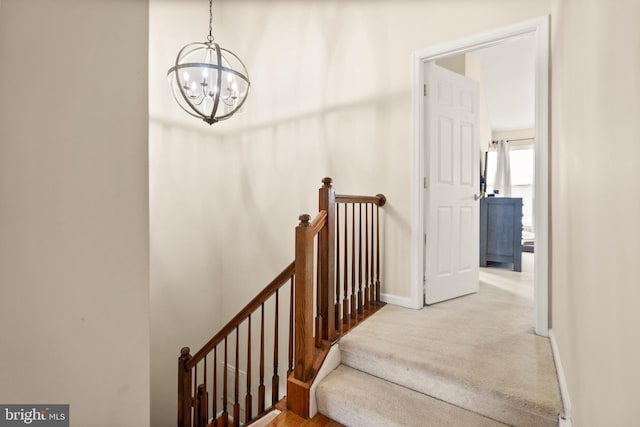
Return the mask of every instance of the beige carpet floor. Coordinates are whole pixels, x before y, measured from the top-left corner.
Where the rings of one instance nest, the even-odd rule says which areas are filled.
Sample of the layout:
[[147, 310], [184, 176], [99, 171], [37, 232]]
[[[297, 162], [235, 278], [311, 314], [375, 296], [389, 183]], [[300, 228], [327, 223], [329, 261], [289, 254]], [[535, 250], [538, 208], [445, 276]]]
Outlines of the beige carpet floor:
[[521, 426], [556, 426], [562, 409], [561, 400], [549, 340], [534, 334], [532, 326], [533, 313], [532, 298], [481, 282], [480, 292], [427, 307], [421, 310], [412, 310], [388, 305], [344, 337], [340, 342], [342, 364], [508, 425]]
[[527, 297], [533, 302], [534, 290], [534, 254], [525, 252], [522, 255], [521, 272], [517, 272], [513, 271], [509, 268], [493, 266], [480, 268], [479, 276], [480, 282], [492, 285], [498, 287], [511, 293], [515, 293], [522, 296]]

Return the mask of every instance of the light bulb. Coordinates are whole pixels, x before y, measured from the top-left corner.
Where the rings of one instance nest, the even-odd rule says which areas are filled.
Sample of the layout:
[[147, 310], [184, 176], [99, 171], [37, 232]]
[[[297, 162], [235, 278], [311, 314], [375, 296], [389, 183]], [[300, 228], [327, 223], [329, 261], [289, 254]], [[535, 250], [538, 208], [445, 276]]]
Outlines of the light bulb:
[[202, 74], [204, 79], [206, 80], [206, 77], [207, 79], [209, 73], [208, 72], [208, 68], [207, 70], [206, 68], [202, 70]]
[[189, 81], [189, 74], [185, 71], [183, 74], [183, 79], [185, 82]]

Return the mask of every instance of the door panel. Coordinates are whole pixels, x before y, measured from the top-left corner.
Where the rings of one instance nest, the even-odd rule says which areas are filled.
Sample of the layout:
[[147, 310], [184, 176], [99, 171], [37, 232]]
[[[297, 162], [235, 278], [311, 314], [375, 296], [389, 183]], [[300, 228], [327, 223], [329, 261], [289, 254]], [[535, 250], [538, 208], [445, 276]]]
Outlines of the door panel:
[[474, 166], [473, 136], [474, 126], [472, 123], [468, 123], [462, 122], [460, 126], [460, 136], [461, 134], [460, 143], [460, 164], [459, 168], [460, 172], [460, 185], [469, 187], [473, 187], [474, 183], [474, 177], [477, 172]]
[[473, 209], [469, 207], [460, 207], [460, 223], [459, 227], [460, 231], [460, 251], [459, 272], [467, 272], [472, 270], [474, 264], [478, 265], [478, 259], [473, 258], [473, 252], [471, 249], [474, 243], [471, 239], [473, 238], [473, 225], [474, 219], [473, 214]]
[[437, 224], [438, 222], [438, 239], [437, 262], [438, 268], [437, 273], [438, 277], [448, 276], [452, 274], [452, 265], [453, 265], [451, 257], [452, 253], [452, 247], [451, 242], [453, 234], [453, 207], [440, 206], [438, 209]]
[[452, 174], [454, 165], [453, 164], [453, 120], [446, 117], [438, 117], [438, 150], [439, 158], [437, 165], [439, 172], [439, 184], [453, 184], [453, 178]]

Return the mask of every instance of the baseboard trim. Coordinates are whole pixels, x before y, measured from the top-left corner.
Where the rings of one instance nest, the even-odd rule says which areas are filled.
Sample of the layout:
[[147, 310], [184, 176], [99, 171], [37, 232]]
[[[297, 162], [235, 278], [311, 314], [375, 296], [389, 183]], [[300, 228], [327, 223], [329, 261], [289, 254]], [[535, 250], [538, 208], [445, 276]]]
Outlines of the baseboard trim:
[[385, 303], [399, 306], [407, 308], [416, 309], [423, 308], [421, 307], [417, 307], [411, 298], [407, 297], [402, 297], [395, 295], [380, 293], [380, 300]]
[[571, 408], [571, 403], [567, 384], [564, 372], [558, 347], [555, 335], [552, 329], [548, 329], [549, 337], [558, 379], [561, 397], [563, 402], [564, 414], [561, 414], [559, 421], [559, 427], [572, 427]]
[[558, 426], [561, 427], [572, 427], [572, 423], [570, 418], [567, 418], [559, 417], [559, 422]]

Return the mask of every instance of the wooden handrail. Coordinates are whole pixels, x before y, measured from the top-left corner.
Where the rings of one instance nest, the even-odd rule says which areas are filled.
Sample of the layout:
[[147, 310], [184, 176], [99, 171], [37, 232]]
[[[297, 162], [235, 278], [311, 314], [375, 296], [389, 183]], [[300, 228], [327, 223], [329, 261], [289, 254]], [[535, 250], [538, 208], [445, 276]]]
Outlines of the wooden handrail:
[[295, 262], [292, 262], [271, 282], [254, 298], [232, 319], [209, 341], [194, 355], [190, 358], [186, 364], [187, 370], [194, 366], [208, 354], [212, 351], [215, 346], [224, 340], [224, 338], [233, 332], [239, 324], [243, 321], [252, 313], [261, 307], [262, 303], [275, 293], [281, 287], [294, 275], [295, 269]]
[[377, 206], [381, 207], [386, 204], [386, 197], [380, 193], [375, 196], [366, 196], [344, 195], [335, 195], [335, 203], [371, 203]]
[[319, 233], [325, 225], [327, 222], [327, 213], [324, 209], [318, 213], [318, 214], [310, 224], [309, 226], [312, 230], [312, 234], [315, 235]]

